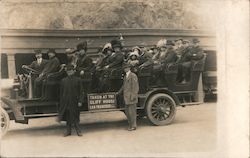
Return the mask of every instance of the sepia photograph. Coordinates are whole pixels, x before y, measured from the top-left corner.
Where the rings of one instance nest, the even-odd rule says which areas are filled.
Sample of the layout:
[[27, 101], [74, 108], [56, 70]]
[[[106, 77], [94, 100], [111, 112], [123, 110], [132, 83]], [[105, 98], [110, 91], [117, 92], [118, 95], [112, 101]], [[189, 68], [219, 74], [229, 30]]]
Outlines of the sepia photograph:
[[1, 126], [0, 157], [6, 157], [244, 157], [249, 157], [249, 22], [249, 0], [243, 0], [61, 0], [0, 0], [0, 40], [1, 76], [0, 82]]

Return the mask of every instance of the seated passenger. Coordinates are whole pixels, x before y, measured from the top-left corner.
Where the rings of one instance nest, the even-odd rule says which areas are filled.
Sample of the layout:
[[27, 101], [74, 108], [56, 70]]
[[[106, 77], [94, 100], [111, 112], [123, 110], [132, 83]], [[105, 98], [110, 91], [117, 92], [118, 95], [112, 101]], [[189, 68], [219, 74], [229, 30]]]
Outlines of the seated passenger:
[[184, 44], [184, 40], [182, 39], [177, 39], [176, 41], [175, 39], [175, 44], [174, 48], [177, 56], [178, 57], [177, 61], [180, 60], [180, 59], [185, 48], [183, 45]]
[[81, 77], [82, 76], [83, 76], [85, 71], [92, 71], [94, 67], [93, 61], [89, 56], [88, 57], [86, 53], [87, 51], [87, 42], [85, 41], [86, 42], [79, 43], [77, 46], [76, 51], [78, 59], [77, 58], [76, 67], [76, 75]]
[[[42, 58], [42, 54], [41, 50], [34, 50], [35, 54], [36, 60], [34, 61], [29, 65], [22, 65], [22, 68], [30, 68], [34, 70], [34, 75], [32, 72], [31, 76], [32, 80], [31, 83], [32, 81], [32, 88], [33, 86], [32, 90], [34, 93], [33, 95], [35, 95], [35, 89], [36, 90], [34, 81], [42, 72], [44, 68], [48, 62], [48, 60]], [[21, 82], [22, 88], [24, 87], [28, 87], [28, 86], [26, 82]], [[22, 81], [24, 81], [23, 79]], [[24, 94], [26, 94], [25, 92]]]
[[92, 73], [94, 72], [95, 68], [95, 66], [92, 59], [86, 54], [87, 50], [87, 41], [80, 43], [77, 45], [76, 52], [78, 56], [78, 59], [76, 63], [76, 76], [82, 78], [82, 82], [83, 86], [84, 89], [87, 93], [91, 91], [92, 86], [91, 82], [92, 78]]
[[153, 55], [152, 52], [148, 51], [145, 50], [147, 49], [143, 49], [143, 52], [140, 48], [141, 51], [139, 53], [139, 67], [140, 69], [143, 68], [151, 66], [153, 64], [153, 60], [152, 59]]
[[78, 58], [76, 54], [76, 50], [69, 48], [65, 50], [65, 52], [67, 56], [67, 64], [73, 65], [75, 69], [76, 67], [76, 65]]
[[129, 58], [127, 62], [131, 67], [131, 71], [136, 72], [137, 72], [137, 68], [139, 65], [139, 58], [138, 60], [139, 56], [139, 55], [137, 51], [133, 52], [132, 51], [129, 55]]
[[190, 56], [191, 60], [197, 60], [195, 61], [200, 60], [204, 57], [204, 52], [202, 48], [201, 48], [199, 44], [200, 44], [200, 41], [199, 40], [195, 38], [192, 42], [193, 42], [193, 45], [190, 49]]
[[[45, 66], [38, 78], [35, 79], [35, 87], [34, 85], [35, 91], [34, 89], [35, 93], [35, 97], [37, 97], [37, 98], [41, 96], [42, 82], [45, 81], [50, 73], [53, 73], [58, 71], [60, 67], [60, 63], [58, 59], [55, 55], [56, 55], [56, 53], [54, 49], [49, 49], [47, 53], [48, 53], [49, 58], [48, 62]], [[47, 95], [45, 94], [44, 94], [45, 96]]]
[[121, 68], [124, 60], [124, 55], [121, 51], [122, 47], [121, 42], [118, 40], [112, 40], [111, 43], [112, 47], [114, 51], [109, 57], [108, 60], [108, 65], [104, 67], [106, 68], [104, 69], [115, 68]]
[[158, 46], [160, 48], [160, 52], [155, 56], [153, 68], [154, 82], [155, 82], [159, 85], [161, 85], [165, 83], [165, 81], [164, 74], [160, 72], [163, 71], [165, 67], [171, 63], [175, 63], [177, 59], [177, 57], [173, 47], [174, 45], [174, 43], [172, 41], [168, 40], [165, 41], [167, 42], [162, 41]]
[[99, 54], [101, 55], [98, 59], [96, 65], [96, 70], [100, 70], [104, 68], [104, 67], [108, 65], [108, 60], [110, 56], [112, 53], [112, 48], [111, 43], [106, 43], [108, 44], [105, 44], [103, 48], [100, 50]]
[[102, 49], [104, 48], [100, 47], [99, 47], [96, 53], [97, 53], [98, 57], [95, 62], [94, 62], [96, 67], [100, 64], [105, 56], [103, 53]]
[[35, 54], [36, 60], [34, 61], [29, 65], [22, 65], [22, 68], [30, 68], [34, 70], [35, 70], [38, 75], [41, 74], [45, 66], [48, 62], [48, 60], [42, 58], [42, 54], [41, 50], [34, 50]]
[[172, 41], [168, 40], [167, 39], [166, 43], [167, 44], [163, 43], [158, 47], [160, 48], [160, 52], [155, 56], [154, 60], [154, 64], [161, 65], [165, 65], [171, 63], [175, 63], [177, 59], [177, 56], [173, 48], [174, 45]]
[[138, 61], [139, 54], [136, 52], [131, 52], [129, 55], [129, 57], [128, 64], [132, 66], [138, 66], [139, 64], [139, 59]]
[[191, 73], [190, 68], [191, 70], [192, 61], [202, 60], [200, 59], [202, 59], [204, 55], [203, 53], [204, 53], [203, 49], [199, 46], [200, 41], [197, 39], [193, 39], [193, 46], [189, 46], [189, 42], [186, 42], [185, 45], [186, 50], [185, 48], [183, 52], [181, 58], [179, 61], [180, 65], [179, 72], [181, 76], [179, 80], [180, 83], [184, 84], [189, 81], [190, 81]]
[[153, 55], [158, 54], [159, 50], [157, 46], [155, 45], [150, 49], [154, 52], [152, 52]]

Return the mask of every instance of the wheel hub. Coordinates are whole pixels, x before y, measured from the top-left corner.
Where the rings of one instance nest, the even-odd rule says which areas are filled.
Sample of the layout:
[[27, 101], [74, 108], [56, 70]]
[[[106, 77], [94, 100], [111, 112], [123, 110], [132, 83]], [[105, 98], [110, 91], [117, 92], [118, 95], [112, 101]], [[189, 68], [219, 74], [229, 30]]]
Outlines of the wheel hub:
[[166, 106], [165, 108], [162, 104], [162, 106], [160, 106], [160, 112], [161, 112], [165, 113], [166, 111]]

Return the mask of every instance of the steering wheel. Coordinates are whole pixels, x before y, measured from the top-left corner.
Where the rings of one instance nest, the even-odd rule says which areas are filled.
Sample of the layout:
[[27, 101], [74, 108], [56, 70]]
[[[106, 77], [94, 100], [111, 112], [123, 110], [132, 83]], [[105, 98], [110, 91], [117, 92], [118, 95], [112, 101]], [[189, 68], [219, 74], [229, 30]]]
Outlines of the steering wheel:
[[21, 67], [28, 73], [35, 74], [39, 74], [39, 72], [38, 71], [31, 68], [27, 66], [23, 66], [25, 67]]

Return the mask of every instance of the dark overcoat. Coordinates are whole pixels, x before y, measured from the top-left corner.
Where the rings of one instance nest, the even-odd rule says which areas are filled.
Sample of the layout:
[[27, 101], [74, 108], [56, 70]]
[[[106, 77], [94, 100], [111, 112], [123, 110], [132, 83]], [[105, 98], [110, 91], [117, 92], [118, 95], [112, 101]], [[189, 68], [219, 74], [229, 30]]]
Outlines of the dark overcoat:
[[56, 57], [52, 57], [54, 58], [49, 59], [42, 72], [44, 75], [48, 75], [49, 73], [53, 73], [59, 71], [60, 67], [60, 63], [58, 58]]
[[169, 48], [167, 51], [167, 53], [164, 60], [163, 61], [164, 64], [175, 63], [176, 62], [178, 58], [176, 53], [173, 48]]
[[108, 55], [104, 57], [100, 60], [99, 61], [96, 65], [96, 67], [100, 69], [103, 68], [103, 67], [108, 65], [109, 64], [109, 60], [108, 62], [110, 55]]
[[203, 54], [204, 52], [202, 48], [198, 46], [196, 47], [191, 46], [189, 47], [188, 47], [184, 50], [183, 51], [182, 56], [179, 62], [181, 63], [186, 62], [188, 62], [192, 60], [199, 60], [203, 58], [204, 54]]
[[121, 67], [123, 63], [124, 59], [124, 56], [122, 52], [118, 52], [112, 55], [108, 58], [109, 68], [114, 68]]
[[37, 60], [32, 62], [29, 66], [31, 68], [39, 72], [40, 74], [42, 72], [48, 62], [48, 60], [44, 59], [43, 58], [40, 64], [38, 64]]
[[[62, 79], [60, 87], [60, 93], [59, 120], [62, 121], [78, 122], [79, 121], [79, 117], [80, 111], [78, 105], [79, 102], [82, 102], [83, 91], [82, 88], [81, 80], [80, 78], [73, 75], [74, 76], [68, 76], [63, 79]], [[65, 116], [68, 115], [70, 116]]]
[[93, 61], [89, 56], [85, 55], [82, 57], [78, 58], [77, 62], [76, 63], [76, 68], [78, 75], [80, 72], [81, 71], [91, 71], [94, 66]]

